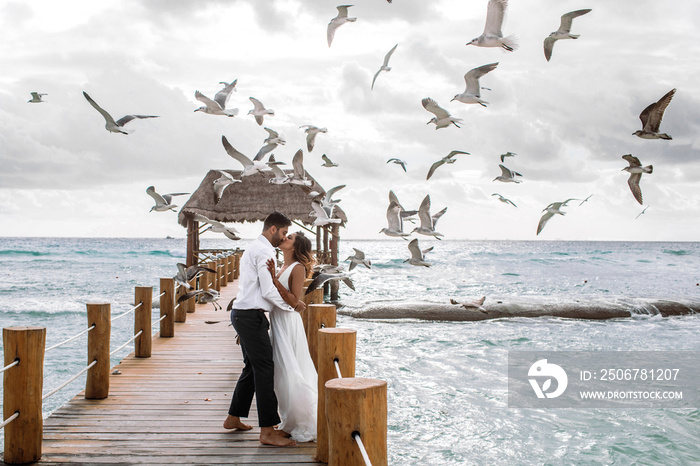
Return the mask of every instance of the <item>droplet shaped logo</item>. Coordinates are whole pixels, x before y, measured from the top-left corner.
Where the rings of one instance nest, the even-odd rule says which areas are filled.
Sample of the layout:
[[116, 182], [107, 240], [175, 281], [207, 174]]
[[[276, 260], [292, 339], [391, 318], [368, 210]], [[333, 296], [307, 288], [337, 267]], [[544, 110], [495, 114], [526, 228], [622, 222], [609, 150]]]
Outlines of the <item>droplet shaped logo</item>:
[[[530, 384], [538, 398], [555, 398], [563, 394], [567, 387], [568, 383], [568, 377], [565, 371], [559, 365], [548, 363], [546, 358], [537, 361], [529, 368], [528, 375]], [[549, 391], [552, 387], [552, 379], [557, 381], [556, 387], [553, 391]], [[543, 380], [540, 386], [540, 380]]]

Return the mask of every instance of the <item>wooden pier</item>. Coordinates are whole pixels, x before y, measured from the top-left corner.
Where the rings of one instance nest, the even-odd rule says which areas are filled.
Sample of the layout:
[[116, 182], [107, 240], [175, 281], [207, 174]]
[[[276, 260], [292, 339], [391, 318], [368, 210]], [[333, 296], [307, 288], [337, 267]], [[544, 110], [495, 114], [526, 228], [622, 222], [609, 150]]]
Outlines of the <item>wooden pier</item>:
[[248, 465], [299, 464], [315, 464], [316, 443], [307, 443], [284, 448], [261, 445], [255, 403], [251, 409], [251, 417], [246, 420], [255, 428], [245, 433], [225, 430], [222, 425], [227, 413], [233, 390], [243, 365], [240, 347], [236, 345], [226, 305], [236, 294], [238, 281], [234, 281], [221, 289], [223, 310], [216, 312], [211, 304], [196, 305], [196, 313], [188, 313], [186, 323], [175, 323], [175, 338], [153, 338], [151, 358], [135, 358], [133, 352], [114, 368], [122, 373], [110, 375], [109, 397], [103, 400], [86, 400], [83, 391], [44, 421], [43, 454], [38, 464], [148, 464], [152, 465], [197, 464], [244, 464]]

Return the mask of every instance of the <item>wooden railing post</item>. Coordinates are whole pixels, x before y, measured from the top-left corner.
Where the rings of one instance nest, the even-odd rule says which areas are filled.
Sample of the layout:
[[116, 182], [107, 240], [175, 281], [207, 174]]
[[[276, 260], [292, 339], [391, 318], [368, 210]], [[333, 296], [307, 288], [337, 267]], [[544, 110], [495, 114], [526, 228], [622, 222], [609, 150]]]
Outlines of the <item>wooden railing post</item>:
[[[307, 294], [303, 294], [303, 300], [307, 306], [307, 307], [312, 304], [323, 304], [323, 289], [324, 288], [320, 287]], [[305, 289], [303, 292], [306, 293]]]
[[187, 305], [187, 301], [182, 302], [178, 305], [176, 304], [179, 299], [182, 295], [186, 294], [187, 290], [184, 286], [177, 287], [176, 298], [173, 305], [174, 307], [174, 322], [178, 323], [182, 323], [186, 322]]
[[216, 272], [213, 277], [213, 284], [212, 288], [216, 289], [214, 290], [220, 291], [221, 287], [221, 278], [222, 272], [221, 265], [221, 261], [220, 259], [216, 259], [216, 260], [212, 262], [213, 268]]
[[316, 368], [318, 371], [318, 333], [321, 328], [334, 328], [336, 325], [336, 306], [331, 304], [310, 304], [306, 310], [306, 323], [305, 327], [308, 345], [310, 354]]
[[233, 256], [235, 257], [234, 266], [234, 279], [238, 279], [240, 274], [240, 253], [237, 253]]
[[387, 383], [383, 380], [364, 378], [343, 378], [328, 381], [325, 386], [326, 409], [328, 426], [329, 454], [328, 466], [365, 466], [360, 448], [353, 437], [358, 433], [372, 466], [388, 466], [387, 447]]
[[8, 464], [18, 464], [38, 461], [42, 454], [42, 445], [43, 423], [42, 412], [43, 366], [46, 336], [46, 329], [41, 327], [5, 327], [3, 331], [4, 367], [19, 359], [19, 364], [3, 372], [3, 419], [7, 419], [16, 413], [20, 413], [18, 417], [4, 427], [4, 462]]
[[325, 385], [327, 381], [338, 377], [334, 361], [337, 360], [343, 377], [355, 377], [356, 331], [352, 329], [338, 328], [323, 328], [318, 331], [318, 400], [317, 423], [317, 452], [316, 457], [317, 461], [328, 463], [329, 457], [328, 426], [326, 419], [326, 406]]
[[[195, 298], [193, 297], [184, 302], [185, 306], [186, 313], [194, 313], [195, 311]], [[193, 278], [189, 283], [192, 288], [193, 289], [189, 291], [195, 290], [197, 286], [197, 278]], [[200, 281], [204, 281], [205, 276], [200, 277]]]
[[235, 262], [235, 258], [233, 254], [229, 254], [226, 259], [227, 259], [227, 281], [231, 283], [234, 279]]
[[141, 331], [141, 335], [135, 339], [135, 357], [147, 358], [151, 356], [152, 347], [151, 324], [152, 300], [152, 287], [135, 287], [135, 305], [142, 304], [135, 309], [135, 318], [134, 335]]
[[166, 316], [160, 323], [160, 337], [166, 338], [170, 338], [174, 336], [174, 326], [175, 286], [173, 278], [160, 278], [160, 288], [161, 294], [164, 293], [160, 298], [160, 317]]
[[225, 256], [219, 260], [220, 264], [220, 269], [221, 273], [220, 278], [220, 287], [226, 287], [228, 283], [226, 275], [227, 275], [228, 268], [227, 266], [228, 262]]
[[86, 379], [85, 394], [85, 399], [104, 399], [108, 397], [109, 389], [110, 352], [111, 330], [111, 305], [108, 303], [91, 303], [87, 305], [87, 321], [88, 327], [95, 325], [94, 329], [88, 332], [87, 351], [87, 364], [97, 361], [95, 365], [88, 370]]

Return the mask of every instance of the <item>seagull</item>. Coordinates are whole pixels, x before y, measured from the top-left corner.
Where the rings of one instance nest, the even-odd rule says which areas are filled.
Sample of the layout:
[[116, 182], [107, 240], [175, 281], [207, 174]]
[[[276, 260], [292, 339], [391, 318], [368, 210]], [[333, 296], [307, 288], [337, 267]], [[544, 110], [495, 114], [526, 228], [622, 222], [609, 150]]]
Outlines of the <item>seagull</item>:
[[354, 285], [349, 275], [342, 273], [319, 273], [312, 281], [309, 285], [306, 290], [305, 295], [308, 294], [322, 286], [326, 282], [330, 280], [342, 280], [351, 290], [355, 291]]
[[104, 118], [106, 122], [105, 127], [108, 131], [116, 133], [128, 134], [134, 131], [132, 130], [128, 130], [123, 126], [135, 119], [158, 118], [158, 116], [142, 115], [127, 115], [115, 121], [112, 116], [98, 105], [87, 93], [83, 91], [83, 94], [86, 99]]
[[641, 205], [643, 205], [641, 188], [639, 184], [641, 179], [642, 173], [646, 173], [651, 174], [653, 170], [653, 166], [649, 165], [644, 168], [638, 158], [631, 155], [632, 154], [628, 154], [621, 157], [629, 162], [629, 166], [622, 169], [622, 171], [626, 171], [630, 173], [630, 176], [628, 180], [628, 184], [634, 197], [639, 203]]
[[225, 109], [230, 96], [231, 92], [236, 90], [237, 79], [230, 83], [220, 82], [226, 86], [215, 94], [214, 100], [212, 100], [197, 90], [195, 93], [195, 98], [206, 105], [193, 110], [213, 115], [222, 115], [230, 117], [234, 117], [239, 113], [239, 108]]
[[234, 183], [239, 183], [243, 181], [236, 179], [230, 174], [226, 172], [221, 170], [217, 170], [221, 175], [220, 177], [213, 181], [214, 189], [217, 203], [222, 199], [223, 193], [227, 186]]
[[275, 176], [269, 180], [269, 184], [284, 184], [288, 183], [291, 176], [284, 172], [279, 166], [284, 164], [284, 162], [276, 161], [273, 154], [271, 154], [267, 163], [265, 164], [270, 168], [272, 172]]
[[448, 127], [450, 124], [454, 124], [456, 127], [461, 128], [457, 123], [462, 123], [462, 120], [455, 117], [451, 116], [449, 112], [438, 105], [437, 102], [430, 98], [423, 98], [421, 102], [424, 108], [435, 115], [427, 124], [434, 123], [436, 126], [436, 130], [442, 128]]
[[224, 308], [216, 302], [220, 297], [220, 293], [215, 289], [211, 288], [206, 290], [197, 290], [188, 292], [182, 295], [178, 299], [178, 303], [181, 303], [196, 296], [199, 296], [199, 303], [212, 303], [216, 312], [217, 311]]
[[328, 214], [320, 202], [316, 201], [312, 201], [311, 205], [316, 216], [315, 221], [311, 224], [314, 226], [322, 226], [330, 224], [336, 224], [341, 223], [342, 220], [339, 218], [330, 218]]
[[577, 39], [581, 36], [570, 33], [573, 19], [588, 13], [593, 10], [589, 9], [583, 9], [565, 13], [567, 14], [562, 15], [560, 25], [558, 30], [551, 33], [548, 37], [544, 39], [544, 53], [547, 61], [550, 61], [554, 44], [558, 39]]
[[338, 167], [338, 164], [334, 162], [325, 154], [322, 155], [322, 159], [324, 162], [325, 163], [321, 165], [324, 167], [330, 167], [328, 168], [334, 167]]
[[502, 174], [494, 179], [493, 181], [509, 182], [520, 183], [522, 181], [515, 178], [517, 176], [522, 177], [522, 175], [514, 171], [510, 170], [500, 163], [499, 166], [501, 168]]
[[592, 193], [591, 195], [590, 195], [579, 204], [579, 206], [581, 206], [589, 200], [593, 195]]
[[501, 162], [504, 163], [504, 159], [507, 157], [513, 157], [518, 154], [509, 151], [505, 153], [500, 155]]
[[661, 139], [672, 140], [671, 136], [665, 133], [659, 133], [659, 127], [665, 111], [676, 91], [675, 87], [666, 94], [658, 101], [647, 106], [641, 113], [639, 117], [642, 123], [643, 128], [634, 132], [635, 133], [632, 134], [644, 139]]
[[193, 265], [187, 268], [186, 265], [181, 263], [177, 263], [178, 272], [173, 278], [176, 283], [188, 290], [192, 289], [192, 287], [189, 283], [196, 275], [202, 272], [217, 273], [213, 269], [197, 265]]
[[46, 102], [42, 99], [42, 96], [49, 95], [45, 93], [31, 92], [32, 99], [27, 102], [28, 103], [42, 103]]
[[238, 240], [242, 239], [238, 235], [239, 232], [233, 227], [227, 226], [220, 222], [215, 221], [208, 218], [200, 214], [195, 214], [193, 218], [198, 222], [211, 225], [207, 228], [202, 230], [200, 234], [210, 230], [216, 233], [222, 233], [228, 238], [232, 240]]
[[363, 251], [353, 248], [355, 252], [354, 256], [349, 256], [345, 261], [351, 261], [349, 268], [349, 271], [351, 271], [358, 265], [362, 265], [369, 269], [371, 268], [371, 261], [365, 258], [365, 254]]
[[511, 35], [504, 38], [501, 30], [503, 23], [506, 9], [508, 4], [508, 0], [489, 0], [484, 31], [480, 36], [470, 41], [467, 45], [473, 45], [483, 47], [501, 47], [507, 51], [513, 52], [518, 47], [515, 36]]
[[492, 71], [497, 67], [498, 62], [496, 62], [475, 68], [467, 72], [464, 76], [466, 87], [464, 93], [455, 95], [451, 100], [452, 101], [456, 100], [466, 104], [472, 104], [477, 103], [484, 107], [489, 103], [480, 99], [480, 91], [479, 78]]
[[249, 99], [254, 105], [254, 109], [250, 110], [247, 114], [253, 114], [257, 123], [262, 127], [264, 116], [267, 115], [274, 116], [274, 110], [270, 109], [266, 109], [262, 103], [257, 99], [253, 97], [249, 97]]
[[307, 140], [307, 148], [310, 153], [313, 150], [316, 136], [319, 132], [323, 133], [327, 133], [328, 130], [324, 127], [325, 128], [319, 128], [315, 126], [311, 125], [303, 125], [299, 128], [306, 128], [304, 133], [307, 133], [306, 142]]
[[371, 90], [373, 90], [374, 85], [377, 78], [381, 71], [387, 71], [387, 72], [391, 70], [391, 67], [388, 66], [388, 63], [392, 55], [396, 49], [398, 45], [397, 43], [389, 52], [385, 55], [383, 64], [380, 68], [375, 74], [372, 81]]
[[440, 236], [445, 236], [440, 233], [435, 231], [436, 224], [439, 218], [446, 212], [447, 208], [445, 208], [432, 216], [430, 214], [430, 205], [431, 207], [430, 195], [426, 195], [419, 208], [418, 214], [420, 221], [420, 226], [414, 229], [413, 232], [429, 236], [433, 236], [437, 239], [441, 239]]
[[354, 5], [342, 5], [336, 7], [338, 11], [338, 15], [331, 20], [328, 25], [327, 30], [327, 36], [328, 46], [330, 47], [334, 37], [336, 29], [341, 26], [347, 22], [355, 22], [358, 18], [348, 18], [348, 8]]
[[164, 212], [165, 211], [171, 210], [175, 211], [176, 205], [171, 204], [173, 196], [186, 195], [190, 193], [172, 193], [161, 195], [156, 192], [154, 186], [147, 187], [146, 193], [154, 199], [157, 204], [151, 208], [150, 211]]
[[456, 159], [452, 157], [458, 154], [463, 154], [470, 155], [468, 152], [453, 150], [446, 156], [434, 163], [433, 163], [428, 172], [426, 179], [427, 181], [432, 176], [436, 169], [444, 164], [451, 164], [455, 163]]
[[251, 161], [249, 158], [232, 147], [226, 138], [222, 135], [222, 142], [225, 149], [229, 156], [240, 162], [243, 166], [243, 170], [240, 176], [248, 176], [268, 170], [265, 164], [259, 161]]
[[418, 240], [419, 239], [415, 238], [408, 243], [408, 248], [411, 253], [411, 258], [404, 261], [412, 265], [430, 267], [429, 263], [425, 262], [424, 254], [420, 249], [418, 244]]
[[450, 303], [454, 305], [458, 304], [468, 310], [478, 310], [484, 313], [489, 313], [483, 306], [486, 298], [485, 296], [478, 300], [471, 302], [459, 302], [453, 299], [450, 299]]
[[408, 211], [403, 208], [393, 190], [390, 190], [389, 195], [389, 202], [395, 202], [398, 206], [400, 210], [400, 217], [402, 220], [405, 219], [409, 221], [413, 222], [412, 216], [413, 218], [419, 211], [415, 210]]
[[386, 164], [393, 162], [393, 163], [399, 165], [406, 173], [406, 165], [407, 163], [403, 160], [396, 158], [391, 158], [387, 160]]
[[635, 218], [635, 220], [641, 216], [643, 214], [644, 214], [650, 205], [646, 205], [648, 206], [644, 208]]
[[282, 137], [275, 131], [269, 128], [265, 127], [264, 129], [268, 132], [269, 136], [264, 141], [265, 145], [260, 149], [252, 161], [257, 161], [262, 160], [265, 155], [275, 149], [278, 145], [282, 145], [286, 144], [286, 140]]
[[311, 180], [307, 178], [305, 170], [303, 166], [303, 152], [300, 148], [295, 154], [292, 161], [293, 173], [292, 177], [288, 181], [290, 184], [306, 186], [311, 186], [312, 182]]
[[403, 232], [403, 223], [400, 214], [402, 209], [397, 201], [391, 201], [387, 210], [386, 218], [387, 216], [388, 227], [382, 229], [379, 233], [383, 233], [391, 237], [403, 237], [410, 236], [410, 234]]
[[339, 185], [334, 187], [329, 190], [323, 195], [319, 195], [317, 200], [322, 203], [321, 204], [325, 211], [326, 210], [329, 216], [332, 214], [333, 207], [337, 205], [341, 201], [332, 199], [333, 195], [338, 191], [344, 188], [347, 185]]
[[517, 207], [512, 201], [497, 193], [493, 193], [492, 196], [498, 196], [499, 200], [504, 203], [507, 204], [509, 204], [517, 208]]
[[565, 201], [561, 202], [557, 202], [549, 204], [543, 211], [544, 213], [539, 221], [536, 234], [539, 235], [542, 230], [551, 217], [552, 218], [556, 214], [564, 216], [565, 212], [560, 211], [561, 207], [565, 207], [568, 202], [576, 199], [570, 198]]

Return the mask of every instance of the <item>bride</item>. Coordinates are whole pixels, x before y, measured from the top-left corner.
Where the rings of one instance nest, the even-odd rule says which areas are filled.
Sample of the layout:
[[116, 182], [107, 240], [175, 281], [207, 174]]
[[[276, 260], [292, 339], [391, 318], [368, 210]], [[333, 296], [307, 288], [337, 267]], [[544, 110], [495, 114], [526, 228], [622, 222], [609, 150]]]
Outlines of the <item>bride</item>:
[[[317, 421], [317, 373], [310, 355], [301, 315], [297, 311], [292, 312], [274, 308], [270, 315], [274, 368], [274, 389], [277, 397], [281, 422], [278, 428], [287, 433], [297, 442], [308, 442], [316, 439]], [[290, 305], [296, 308], [302, 297], [302, 288], [307, 275], [313, 265], [311, 241], [300, 232], [289, 235], [277, 247], [283, 252], [284, 262], [277, 276], [273, 260], [268, 261], [268, 268], [280, 293]]]

